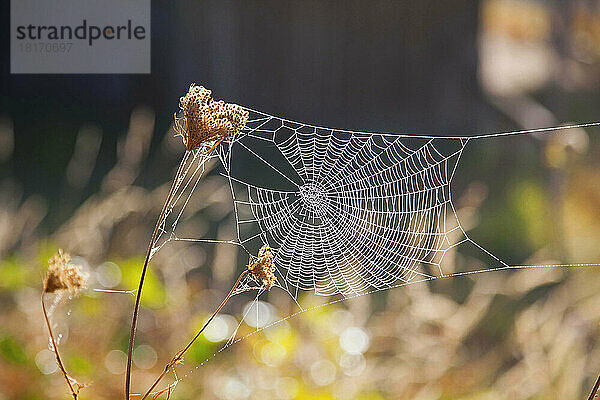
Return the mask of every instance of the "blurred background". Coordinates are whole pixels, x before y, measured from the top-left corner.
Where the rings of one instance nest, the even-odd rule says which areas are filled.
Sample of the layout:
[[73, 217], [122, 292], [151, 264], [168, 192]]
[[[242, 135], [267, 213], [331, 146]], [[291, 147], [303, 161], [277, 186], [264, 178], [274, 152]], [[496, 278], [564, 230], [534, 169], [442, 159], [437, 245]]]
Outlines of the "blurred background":
[[[600, 2], [593, 0], [410, 0], [325, 2], [303, 1], [249, 3], [240, 1], [152, 2], [152, 73], [148, 75], [9, 75], [9, 29], [0, 32], [3, 49], [0, 83], [0, 399], [68, 399], [68, 392], [51, 353], [38, 299], [48, 260], [60, 246], [90, 275], [90, 288], [129, 290], [135, 288], [147, 243], [184, 147], [171, 130], [173, 112], [192, 81], [212, 89], [214, 97], [293, 120], [345, 129], [447, 135], [464, 135], [600, 120]], [[592, 268], [580, 270], [555, 269], [492, 273], [413, 285], [328, 306], [295, 317], [253, 336], [212, 357], [232, 333], [252, 295], [237, 295], [176, 370], [181, 380], [171, 399], [574, 399], [586, 397], [600, 369], [600, 274]], [[573, 129], [561, 134], [525, 136], [470, 142], [453, 183], [456, 208], [471, 237], [509, 264], [600, 262], [600, 129]], [[167, 246], [156, 255], [144, 292], [135, 356], [134, 390], [144, 390], [176, 350], [209, 315], [247, 262], [231, 245]], [[87, 291], [79, 298], [60, 302], [51, 316], [68, 370], [88, 387], [83, 389], [81, 399], [114, 399], [121, 395], [133, 296]], [[229, 189], [215, 169], [198, 187], [198, 237], [230, 238], [234, 229]], [[294, 312], [293, 302], [275, 289], [259, 305], [269, 322]], [[9, 26], [9, 4], [1, 4], [4, 26]], [[239, 328], [243, 333], [266, 321], [250, 321]], [[306, 294], [305, 305], [328, 301]], [[451, 262], [464, 262], [459, 253]]]

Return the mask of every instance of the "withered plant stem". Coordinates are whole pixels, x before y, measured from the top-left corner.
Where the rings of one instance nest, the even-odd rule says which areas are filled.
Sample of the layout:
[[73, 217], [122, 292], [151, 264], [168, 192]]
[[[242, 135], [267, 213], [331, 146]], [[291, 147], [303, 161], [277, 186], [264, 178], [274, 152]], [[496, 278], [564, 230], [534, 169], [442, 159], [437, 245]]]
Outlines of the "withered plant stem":
[[65, 379], [72, 396], [75, 400], [79, 399], [77, 393], [74, 389], [68, 374], [65, 368], [60, 355], [58, 348], [51, 326], [44, 301], [45, 295], [44, 291], [41, 296], [41, 303], [45, 321], [48, 329], [50, 338], [52, 343], [52, 349], [54, 353], [60, 370]]
[[600, 388], [600, 375], [599, 375], [591, 392], [588, 398], [588, 400], [592, 400], [596, 397], [597, 393]]
[[129, 341], [127, 365], [126, 370], [125, 395], [126, 400], [130, 400], [131, 373], [133, 349], [139, 311], [142, 290], [153, 247], [157, 239], [159, 230], [162, 224], [166, 214], [166, 211], [173, 197], [185, 163], [185, 161], [181, 161], [173, 181], [169, 193], [163, 206], [158, 220], [155, 226], [145, 258], [142, 271], [139, 282], [132, 319]]
[[210, 318], [206, 321], [202, 327], [184, 348], [177, 352], [173, 358], [165, 367], [161, 373], [154, 382], [141, 399], [141, 400], [145, 400], [168, 372], [176, 364], [182, 359], [185, 353], [199, 337], [226, 304], [233, 295], [236, 289], [243, 277], [248, 271], [244, 270], [239, 276], [235, 283], [232, 287], [228, 294], [224, 299], [219, 306], [213, 313]]

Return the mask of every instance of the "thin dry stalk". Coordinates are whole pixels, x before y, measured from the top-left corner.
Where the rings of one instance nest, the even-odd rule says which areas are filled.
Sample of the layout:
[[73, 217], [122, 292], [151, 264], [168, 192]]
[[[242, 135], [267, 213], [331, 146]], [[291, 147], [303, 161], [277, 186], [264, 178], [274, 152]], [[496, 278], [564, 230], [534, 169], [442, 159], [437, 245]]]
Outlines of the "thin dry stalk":
[[68, 254], [59, 249], [58, 253], [49, 260], [48, 272], [44, 281], [41, 299], [41, 304], [45, 322], [50, 336], [53, 351], [59, 368], [65, 380], [73, 398], [77, 400], [80, 389], [85, 386], [69, 375], [62, 360], [49, 318], [45, 303], [45, 294], [66, 291], [76, 295], [81, 289], [86, 287], [87, 281], [86, 275], [82, 273], [78, 267], [70, 264], [71, 258]]
[[[210, 98], [211, 92], [206, 88], [192, 84], [187, 94], [180, 99], [180, 108], [183, 112], [184, 124], [175, 117], [175, 128], [177, 135], [182, 137], [188, 151], [194, 151], [199, 149], [207, 143], [212, 142], [212, 147], [205, 154], [212, 152], [222, 141], [233, 138], [245, 125], [248, 119], [248, 112], [241, 107], [237, 105], [214, 101]], [[129, 342], [127, 365], [126, 369], [125, 396], [126, 400], [130, 400], [131, 373], [134, 341], [137, 323], [142, 290], [152, 250], [157, 238], [160, 226], [163, 222], [167, 208], [171, 201], [176, 190], [177, 183], [183, 170], [183, 163], [181, 163], [173, 181], [170, 191], [164, 204], [150, 241], [144, 262], [139, 282], [133, 314]]]
[[592, 400], [596, 397], [597, 393], [600, 388], [600, 375], [599, 375], [591, 392], [588, 398], [588, 400]]
[[[261, 283], [264, 289], [269, 290], [277, 280], [274, 274], [275, 269], [273, 253], [268, 245], [264, 245], [259, 251], [257, 257], [252, 257], [245, 270], [241, 273], [229, 292], [219, 306], [196, 334], [185, 347], [181, 349], [165, 367], [162, 372], [140, 400], [144, 400], [149, 396], [162, 379], [174, 366], [182, 361], [183, 356], [204, 331], [225, 305], [234, 294], [244, 276], [248, 274], [254, 279]], [[171, 385], [155, 394], [154, 400], [161, 394], [168, 390], [170, 396]]]
[[[55, 355], [56, 360], [60, 370], [65, 379], [72, 396], [73, 396], [74, 400], [77, 400], [79, 391], [83, 386], [73, 379], [67, 372], [62, 361], [58, 348], [51, 326], [45, 305], [44, 299], [45, 295], [45, 292], [43, 292], [41, 297], [41, 301], [44, 318], [48, 329], [52, 345], [52, 349]], [[73, 386], [72, 379], [74, 382], [75, 387]]]
[[179, 167], [173, 180], [169, 193], [161, 211], [160, 215], [153, 232], [150, 243], [148, 247], [144, 262], [143, 267], [138, 286], [133, 314], [129, 340], [128, 355], [126, 370], [126, 379], [125, 388], [126, 400], [130, 400], [131, 371], [134, 342], [137, 324], [142, 290], [152, 250], [158, 236], [159, 230], [165, 216], [168, 206], [171, 201], [176, 190], [178, 180], [179, 180], [184, 169], [183, 168], [184, 163], [182, 162]]
[[[224, 299], [219, 306], [196, 334], [185, 347], [178, 351], [171, 361], [167, 363], [164, 369], [144, 395], [140, 400], [145, 400], [168, 372], [177, 364], [182, 361], [184, 355], [188, 350], [227, 303], [234, 293], [242, 279], [248, 272], [248, 270], [244, 270], [240, 275], [226, 297]], [[157, 394], [163, 393], [162, 391]]]

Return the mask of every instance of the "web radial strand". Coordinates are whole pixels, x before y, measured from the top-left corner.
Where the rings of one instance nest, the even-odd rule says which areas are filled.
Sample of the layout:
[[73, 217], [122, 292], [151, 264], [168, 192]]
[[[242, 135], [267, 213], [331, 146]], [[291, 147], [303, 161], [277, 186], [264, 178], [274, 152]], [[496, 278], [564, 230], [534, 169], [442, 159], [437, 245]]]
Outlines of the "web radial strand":
[[251, 111], [251, 117], [245, 130], [231, 143], [223, 147], [220, 157], [231, 186], [238, 231], [238, 242], [252, 255], [265, 243], [274, 250], [279, 285], [295, 297], [301, 291], [312, 291], [320, 295], [340, 294], [348, 296], [374, 289], [383, 289], [418, 277], [426, 278], [443, 274], [439, 263], [446, 251], [457, 242], [448, 235], [460, 229], [453, 210], [450, 186], [453, 174], [466, 142], [463, 138], [417, 138], [401, 135], [348, 132], [305, 125]]
[[177, 235], [176, 230], [182, 220], [185, 216], [186, 207], [206, 170], [208, 163], [212, 157], [207, 155], [199, 149], [192, 151], [187, 151], [183, 156], [173, 181], [173, 194], [167, 204], [165, 210], [165, 214], [161, 220], [157, 221], [159, 227], [158, 234], [152, 246], [151, 256], [155, 254], [162, 246], [171, 241], [177, 239]]

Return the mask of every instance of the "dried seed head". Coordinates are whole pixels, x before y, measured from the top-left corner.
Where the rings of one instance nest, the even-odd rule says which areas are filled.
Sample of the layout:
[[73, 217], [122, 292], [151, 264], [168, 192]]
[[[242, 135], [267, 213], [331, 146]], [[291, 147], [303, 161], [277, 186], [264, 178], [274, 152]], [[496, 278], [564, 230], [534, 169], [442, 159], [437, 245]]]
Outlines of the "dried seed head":
[[176, 120], [175, 127], [178, 136], [182, 136], [183, 141], [186, 146], [187, 150], [194, 150], [200, 147], [207, 142], [218, 142], [222, 140], [230, 139], [242, 129], [243, 129], [248, 119], [248, 112], [238, 105], [226, 103], [222, 101], [213, 101], [211, 98], [211, 91], [203, 87], [192, 84], [187, 94], [180, 98], [180, 108], [183, 114], [183, 121]]
[[268, 291], [273, 285], [276, 282], [274, 260], [274, 256], [269, 246], [265, 244], [259, 251], [256, 259], [248, 265], [247, 270], [253, 277], [263, 284]]
[[71, 257], [60, 248], [56, 254], [48, 260], [48, 269], [46, 277], [44, 281], [44, 293], [52, 293], [63, 290], [67, 290], [73, 294], [77, 294], [81, 289], [85, 289], [87, 286], [87, 275], [82, 272], [79, 266], [71, 264]]

